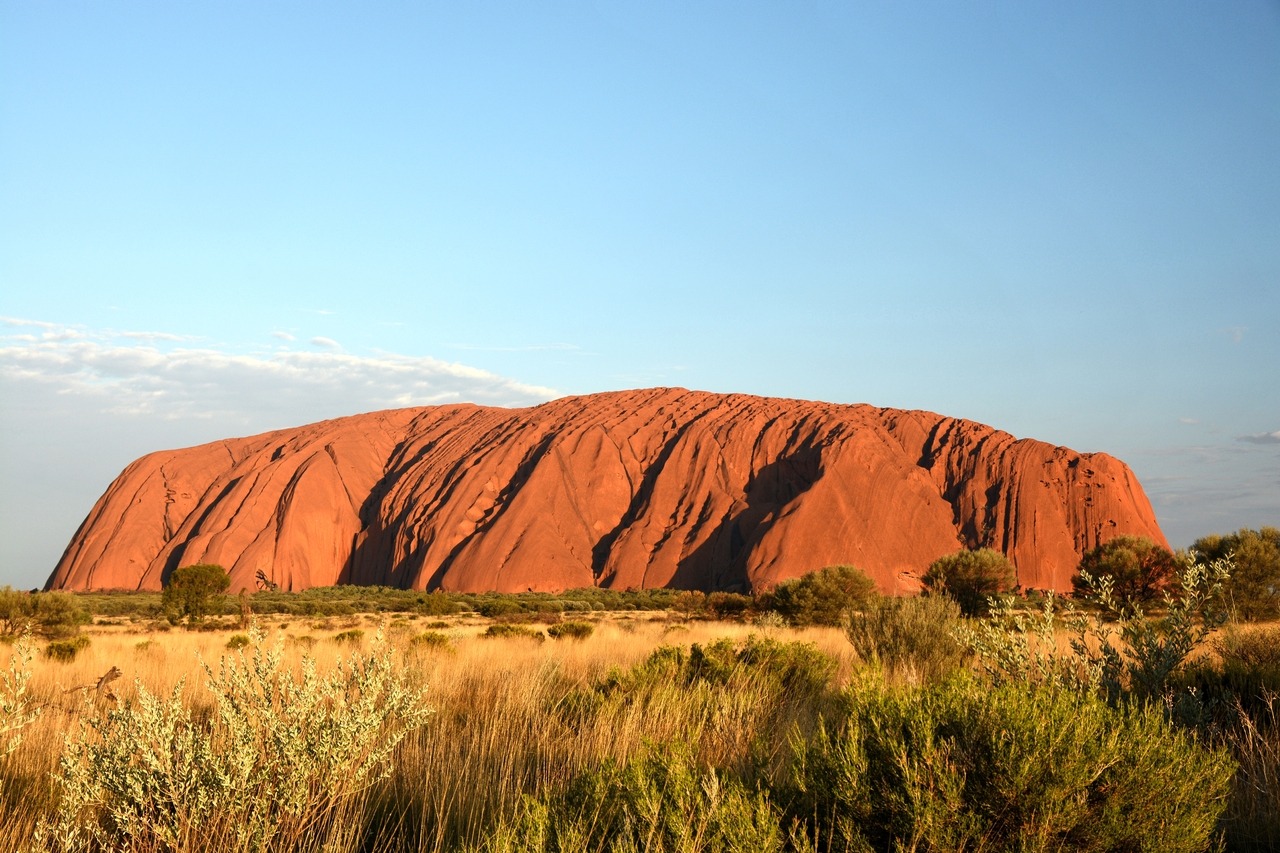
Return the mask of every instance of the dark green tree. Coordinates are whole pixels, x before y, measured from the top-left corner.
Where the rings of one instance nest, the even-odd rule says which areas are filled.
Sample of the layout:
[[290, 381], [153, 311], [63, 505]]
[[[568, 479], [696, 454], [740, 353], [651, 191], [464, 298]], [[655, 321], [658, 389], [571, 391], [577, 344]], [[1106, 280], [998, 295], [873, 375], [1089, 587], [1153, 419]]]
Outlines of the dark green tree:
[[1274, 619], [1280, 616], [1280, 528], [1265, 526], [1258, 530], [1245, 528], [1231, 534], [1223, 535], [1214, 534], [1198, 539], [1190, 549], [1207, 561], [1231, 556], [1233, 567], [1224, 591], [1234, 618], [1250, 621]]
[[162, 597], [164, 608], [175, 618], [186, 617], [189, 623], [198, 622], [219, 602], [221, 596], [230, 586], [229, 576], [221, 566], [213, 564], [196, 564], [179, 568], [173, 571], [164, 585]]
[[944, 594], [954, 599], [965, 615], [982, 615], [988, 612], [990, 598], [1013, 591], [1017, 585], [1016, 568], [1003, 554], [988, 547], [975, 550], [963, 550], [938, 558], [928, 568], [922, 578], [923, 585], [930, 594]]
[[1174, 554], [1147, 537], [1121, 535], [1085, 552], [1072, 582], [1076, 594], [1088, 594], [1094, 588], [1082, 575], [1087, 574], [1096, 581], [1105, 575], [1113, 579], [1113, 593], [1120, 603], [1129, 605], [1159, 600], [1165, 592], [1176, 589], [1179, 563]]
[[858, 568], [846, 564], [828, 567], [782, 583], [760, 596], [759, 609], [775, 611], [796, 625], [843, 625], [847, 611], [861, 607], [879, 595], [874, 581]]

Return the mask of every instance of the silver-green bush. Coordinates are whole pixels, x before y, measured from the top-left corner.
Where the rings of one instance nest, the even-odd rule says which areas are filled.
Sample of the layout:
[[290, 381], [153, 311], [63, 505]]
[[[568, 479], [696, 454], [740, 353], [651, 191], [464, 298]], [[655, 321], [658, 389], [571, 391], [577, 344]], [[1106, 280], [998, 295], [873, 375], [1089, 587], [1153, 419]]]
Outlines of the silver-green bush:
[[257, 645], [248, 657], [243, 650], [223, 658], [217, 670], [204, 666], [213, 705], [207, 714], [194, 714], [184, 703], [180, 683], [168, 697], [154, 696], [139, 684], [135, 701], [92, 717], [73, 737], [60, 763], [61, 802], [56, 817], [41, 828], [39, 839], [53, 851], [271, 851], [296, 849], [305, 838], [313, 838], [346, 800], [388, 772], [390, 755], [406, 734], [424, 724], [429, 713], [421, 692], [393, 664], [389, 650], [379, 638], [369, 653], [353, 653], [326, 676], [318, 675], [313, 658], [304, 657], [297, 671], [282, 658], [282, 642], [264, 650], [259, 634]]
[[22, 738], [22, 729], [39, 717], [41, 709], [36, 705], [28, 689], [31, 676], [30, 664], [34, 655], [34, 650], [28, 637], [24, 636], [15, 644], [8, 668], [0, 673], [0, 760], [16, 750]]

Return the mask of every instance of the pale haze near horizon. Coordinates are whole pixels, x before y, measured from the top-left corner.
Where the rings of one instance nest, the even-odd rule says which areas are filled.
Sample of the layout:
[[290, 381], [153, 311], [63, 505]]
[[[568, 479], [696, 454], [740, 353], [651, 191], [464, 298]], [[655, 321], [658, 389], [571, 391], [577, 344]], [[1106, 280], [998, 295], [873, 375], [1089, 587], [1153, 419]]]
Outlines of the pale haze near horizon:
[[521, 406], [568, 394], [660, 385], [936, 411], [1082, 451], [1108, 451], [1134, 468], [1171, 543], [1280, 521], [1280, 13], [1274, 3], [785, 4], [302, 4], [37, 3], [0, 1], [0, 585], [39, 587], [96, 499], [125, 465], [144, 453], [389, 407], [466, 401]]

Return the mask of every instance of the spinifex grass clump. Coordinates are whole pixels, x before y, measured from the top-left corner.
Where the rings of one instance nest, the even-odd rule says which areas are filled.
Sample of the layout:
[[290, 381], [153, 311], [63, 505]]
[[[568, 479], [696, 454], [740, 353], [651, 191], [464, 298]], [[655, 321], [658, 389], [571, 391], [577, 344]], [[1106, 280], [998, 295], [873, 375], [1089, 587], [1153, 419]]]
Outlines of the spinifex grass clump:
[[223, 658], [217, 671], [203, 666], [213, 704], [207, 713], [194, 712], [184, 701], [181, 682], [168, 697], [152, 695], [139, 683], [136, 700], [88, 719], [62, 756], [59, 775], [63, 795], [56, 816], [42, 827], [40, 839], [52, 851], [289, 851], [322, 846], [326, 827], [346, 801], [389, 772], [388, 760], [404, 735], [424, 724], [429, 713], [421, 692], [393, 664], [390, 651], [379, 639], [370, 653], [355, 653], [323, 677], [308, 656], [295, 671], [282, 658], [282, 642], [263, 650], [260, 641], [247, 658], [243, 650]]
[[579, 853], [592, 850], [601, 853], [696, 853], [781, 853], [785, 840], [777, 814], [763, 791], [750, 789], [732, 776], [698, 765], [687, 747], [675, 746], [653, 750], [623, 766], [610, 762], [603, 767], [583, 772], [564, 788], [542, 799], [528, 798], [515, 821], [498, 827], [477, 850], [481, 853]]
[[971, 655], [969, 649], [957, 636], [962, 623], [960, 606], [949, 597], [931, 595], [906, 598], [885, 598], [873, 601], [860, 611], [849, 614], [845, 632], [851, 644], [865, 662], [882, 667], [888, 673], [927, 682], [937, 680], [965, 665]]
[[1093, 696], [1050, 686], [1012, 684], [994, 689], [967, 678], [914, 691], [874, 683], [850, 693], [848, 716], [798, 749], [793, 782], [778, 795], [788, 814], [803, 823], [822, 849], [840, 853], [887, 850], [1086, 851], [1150, 850], [1205, 851], [1226, 802], [1233, 766], [1225, 751], [1210, 751], [1173, 728], [1155, 708], [1115, 709]]
[[547, 635], [554, 639], [559, 639], [563, 638], [581, 640], [585, 639], [593, 633], [594, 627], [590, 622], [580, 621], [567, 621], [550, 625], [547, 630]]
[[517, 624], [502, 623], [489, 626], [482, 636], [486, 638], [521, 638], [534, 640], [541, 642], [546, 639], [546, 635], [540, 630]]

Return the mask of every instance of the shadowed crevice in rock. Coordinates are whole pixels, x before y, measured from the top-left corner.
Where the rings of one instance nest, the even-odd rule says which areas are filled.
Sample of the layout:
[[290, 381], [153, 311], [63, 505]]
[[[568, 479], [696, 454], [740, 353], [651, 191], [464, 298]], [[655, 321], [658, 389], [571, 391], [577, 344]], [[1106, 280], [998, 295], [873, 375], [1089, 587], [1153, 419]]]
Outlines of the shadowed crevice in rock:
[[705, 414], [693, 418], [665, 439], [655, 459], [643, 468], [643, 474], [638, 488], [634, 489], [630, 504], [616, 526], [598, 540], [592, 548], [592, 574], [598, 583], [605, 573], [607, 563], [615, 542], [622, 533], [630, 527], [644, 514], [656, 480], [663, 472], [668, 461], [679, 444]]
[[713, 590], [744, 593], [753, 591], [748, 569], [753, 549], [770, 521], [785, 513], [786, 508], [812, 487], [822, 475], [821, 448], [808, 437], [796, 449], [759, 469], [746, 487], [744, 500], [738, 510], [725, 514], [701, 546], [692, 551], [682, 560], [670, 586], [675, 588]]

